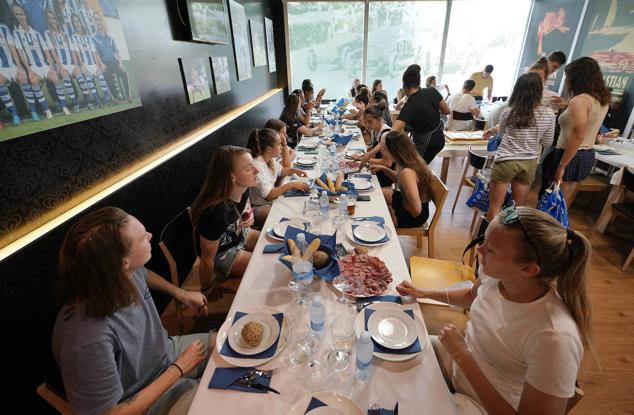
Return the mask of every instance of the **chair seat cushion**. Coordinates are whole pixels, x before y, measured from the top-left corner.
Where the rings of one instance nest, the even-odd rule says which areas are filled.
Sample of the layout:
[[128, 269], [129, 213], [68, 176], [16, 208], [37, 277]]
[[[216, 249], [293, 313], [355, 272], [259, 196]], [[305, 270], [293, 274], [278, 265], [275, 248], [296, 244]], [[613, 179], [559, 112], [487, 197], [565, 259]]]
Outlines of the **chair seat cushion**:
[[622, 214], [632, 219], [634, 219], [634, 203], [616, 203], [612, 205], [612, 208]]

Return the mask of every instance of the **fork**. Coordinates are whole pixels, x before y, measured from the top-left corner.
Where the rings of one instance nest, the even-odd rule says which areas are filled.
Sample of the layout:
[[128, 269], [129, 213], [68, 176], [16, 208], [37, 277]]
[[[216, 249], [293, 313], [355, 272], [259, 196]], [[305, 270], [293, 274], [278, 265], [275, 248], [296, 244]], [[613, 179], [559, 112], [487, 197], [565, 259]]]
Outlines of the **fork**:
[[262, 370], [255, 370], [255, 374], [259, 376], [270, 378], [271, 377], [280, 371], [279, 370], [278, 368], [272, 368], [274, 369]]
[[375, 402], [374, 404], [373, 402], [369, 409], [368, 414], [369, 415], [380, 415], [380, 410], [381, 408], [379, 404]]

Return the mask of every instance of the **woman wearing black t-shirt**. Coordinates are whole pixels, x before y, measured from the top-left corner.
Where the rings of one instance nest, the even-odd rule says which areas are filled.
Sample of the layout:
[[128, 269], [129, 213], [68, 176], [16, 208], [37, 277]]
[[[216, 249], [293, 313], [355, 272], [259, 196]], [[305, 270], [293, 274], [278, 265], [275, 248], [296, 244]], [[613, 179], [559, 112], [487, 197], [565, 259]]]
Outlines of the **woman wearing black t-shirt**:
[[201, 289], [206, 296], [213, 296], [217, 287], [229, 277], [242, 277], [251, 257], [251, 253], [259, 236], [259, 231], [250, 229], [254, 222], [253, 212], [248, 201], [248, 188], [257, 186], [257, 169], [253, 164], [252, 156], [246, 148], [234, 146], [224, 146], [217, 149], [213, 156], [204, 185], [191, 206], [192, 221], [194, 226], [197, 251], [200, 258], [200, 274]]
[[440, 112], [447, 115], [451, 111], [440, 93], [434, 88], [420, 88], [421, 80], [420, 73], [421, 69], [419, 65], [414, 64], [409, 66], [403, 75], [403, 89], [409, 98], [401, 110], [397, 120], [393, 124], [392, 129], [398, 131], [411, 131], [416, 150], [428, 165], [444, 146], [445, 142], [442, 123], [440, 119]]
[[310, 128], [304, 125], [298, 117], [297, 115], [301, 104], [300, 99], [296, 94], [290, 94], [287, 98], [285, 106], [279, 118], [283, 122], [287, 125], [287, 141], [289, 146], [294, 149], [304, 135], [309, 136], [319, 133], [320, 129], [318, 128]]

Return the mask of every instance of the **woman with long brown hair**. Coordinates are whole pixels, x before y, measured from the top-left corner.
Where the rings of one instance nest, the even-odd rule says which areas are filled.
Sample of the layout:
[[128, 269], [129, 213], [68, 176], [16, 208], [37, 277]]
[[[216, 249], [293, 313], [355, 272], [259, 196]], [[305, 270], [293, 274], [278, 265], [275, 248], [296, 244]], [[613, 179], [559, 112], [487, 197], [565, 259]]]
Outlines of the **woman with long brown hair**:
[[277, 119], [270, 119], [265, 123], [264, 128], [268, 128], [273, 130], [277, 132], [279, 136], [282, 147], [282, 153], [280, 162], [283, 167], [292, 167], [292, 162], [295, 156], [295, 151], [289, 147], [287, 139], [287, 127], [285, 123]]
[[[385, 101], [372, 105], [365, 109], [361, 120], [363, 123], [365, 130], [369, 133], [368, 136], [369, 145], [367, 151], [363, 156], [355, 154], [351, 157], [356, 160], [361, 160], [363, 166], [368, 162], [372, 165], [381, 164], [390, 169], [394, 170], [396, 168], [394, 161], [384, 156], [381, 151], [384, 147], [384, 138], [391, 130], [389, 126], [384, 122], [383, 116], [386, 106]], [[382, 171], [377, 171], [377, 178], [381, 187], [391, 186], [394, 181]]]
[[558, 164], [554, 176], [555, 181], [560, 182], [566, 201], [572, 195], [576, 186], [588, 176], [594, 164], [594, 143], [601, 124], [609, 108], [611, 94], [605, 83], [598, 63], [590, 57], [582, 57], [569, 63], [565, 69], [565, 86], [573, 97], [569, 102], [568, 107], [559, 117], [559, 123], [561, 130], [557, 144], [555, 157]]
[[167, 412], [178, 403], [179, 407], [187, 408], [206, 365], [208, 347], [213, 344], [213, 332], [170, 337], [162, 325], [149, 288], [169, 294], [201, 314], [206, 314], [206, 300], [202, 293], [187, 291], [173, 285], [144, 266], [151, 257], [151, 235], [139, 220], [116, 207], [104, 207], [88, 214], [72, 225], [65, 237], [59, 255], [59, 299], [62, 306], [58, 314], [53, 331], [52, 351], [61, 373], [66, 394], [74, 413], [150, 413]]
[[507, 206], [486, 229], [484, 244], [477, 249], [480, 260], [479, 279], [471, 288], [432, 290], [414, 286], [409, 282], [402, 282], [397, 288], [400, 294], [431, 299], [470, 310], [470, 320], [464, 337], [453, 324], [446, 326], [432, 342], [447, 384], [455, 391], [453, 398], [460, 413], [519, 414], [565, 414], [568, 401], [575, 393], [575, 383], [585, 349], [593, 356], [591, 307], [586, 290], [587, 269], [591, 250], [590, 244], [582, 234], [564, 227], [548, 214], [532, 208]]
[[318, 128], [310, 128], [302, 123], [298, 115], [300, 109], [301, 103], [299, 96], [295, 94], [290, 94], [287, 98], [285, 106], [279, 118], [279, 120], [285, 123], [287, 127], [287, 140], [290, 147], [294, 149], [304, 135], [309, 136], [319, 133], [320, 129]]
[[191, 214], [195, 232], [195, 240], [200, 261], [199, 273], [202, 291], [210, 300], [217, 295], [217, 287], [228, 278], [233, 277], [241, 278], [247, 266], [260, 232], [249, 228], [254, 224], [254, 216], [248, 200], [248, 189], [257, 185], [256, 177], [259, 170], [254, 166], [252, 156], [246, 148], [234, 146], [224, 146], [216, 149], [211, 161], [206, 179], [201, 190], [191, 206]]
[[433, 174], [424, 161], [417, 152], [411, 139], [404, 132], [391, 131], [383, 138], [384, 144], [382, 151], [384, 156], [394, 161], [396, 165], [396, 170], [391, 169], [382, 164], [375, 164], [371, 166], [372, 173], [383, 172], [397, 185], [397, 190], [383, 188], [383, 194], [388, 205], [393, 222], [396, 227], [409, 228], [422, 226], [427, 220], [429, 216], [429, 202], [432, 196], [431, 183]]

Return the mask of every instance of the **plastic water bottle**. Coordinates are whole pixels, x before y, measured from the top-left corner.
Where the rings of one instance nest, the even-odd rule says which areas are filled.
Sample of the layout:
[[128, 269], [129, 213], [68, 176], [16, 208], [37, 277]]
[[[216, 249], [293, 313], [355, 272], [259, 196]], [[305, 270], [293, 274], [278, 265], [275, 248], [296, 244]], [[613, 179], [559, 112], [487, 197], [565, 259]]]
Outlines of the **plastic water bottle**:
[[310, 319], [310, 324], [311, 330], [318, 339], [322, 339], [324, 331], [325, 312], [321, 297], [322, 296], [316, 295], [313, 299], [310, 305], [309, 311]]
[[372, 342], [370, 333], [364, 330], [356, 344], [356, 378], [362, 382], [368, 382], [372, 374], [373, 364], [373, 355], [374, 347]]
[[[313, 282], [313, 269], [312, 256], [306, 259], [301, 259], [292, 264], [292, 277], [291, 284], [293, 288], [299, 291], [308, 287]], [[304, 233], [298, 233], [296, 239], [296, 244], [301, 256], [308, 248]]]
[[339, 170], [339, 164], [336, 153], [336, 146], [334, 143], [329, 146], [330, 159], [331, 165], [331, 170], [332, 174], [336, 176], [336, 175]]
[[324, 189], [321, 194], [319, 202], [321, 215], [323, 221], [327, 221], [329, 217], [329, 200], [327, 192]]
[[339, 202], [340, 216], [345, 219], [347, 217], [347, 213], [348, 197], [346, 194], [342, 194], [339, 198]]

